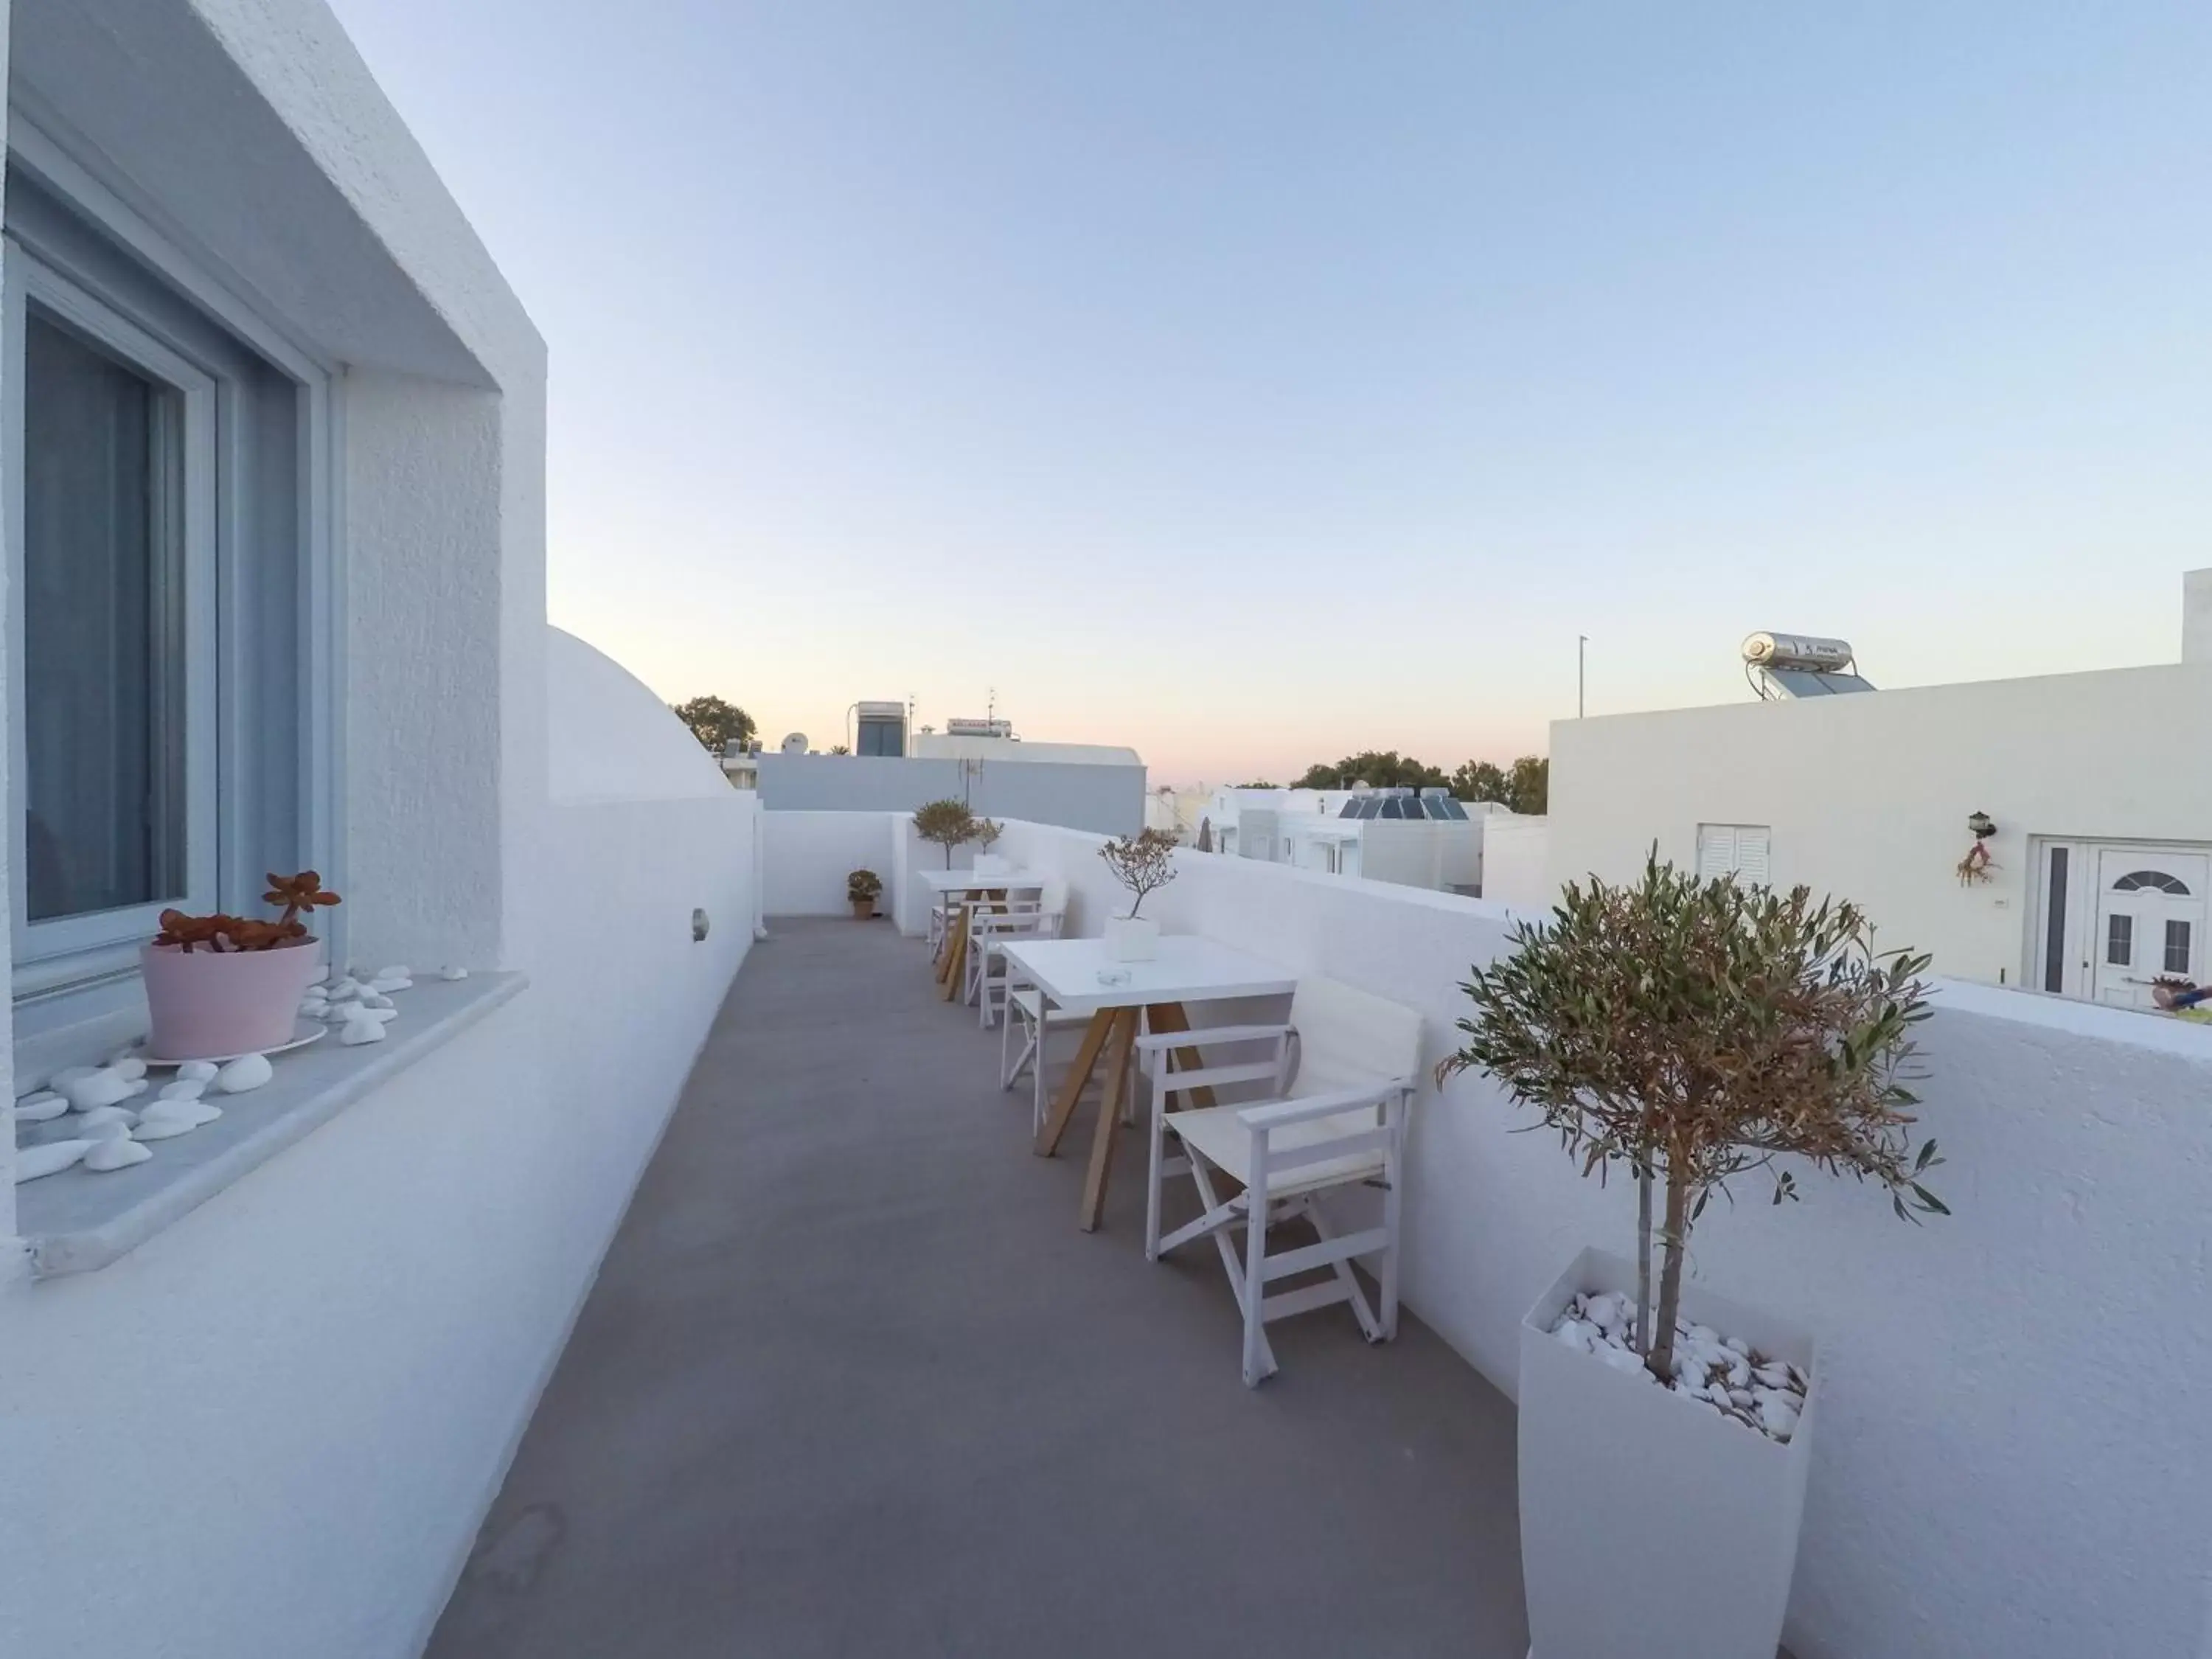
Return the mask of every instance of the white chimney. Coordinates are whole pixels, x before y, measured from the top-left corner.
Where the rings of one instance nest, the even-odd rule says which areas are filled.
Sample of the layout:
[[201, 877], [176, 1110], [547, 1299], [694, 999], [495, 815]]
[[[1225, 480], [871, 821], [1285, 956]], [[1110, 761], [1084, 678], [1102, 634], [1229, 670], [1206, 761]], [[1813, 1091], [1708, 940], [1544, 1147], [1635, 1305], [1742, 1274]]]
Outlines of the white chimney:
[[2184, 613], [2182, 659], [2185, 663], [2212, 664], [2212, 567], [2184, 573]]

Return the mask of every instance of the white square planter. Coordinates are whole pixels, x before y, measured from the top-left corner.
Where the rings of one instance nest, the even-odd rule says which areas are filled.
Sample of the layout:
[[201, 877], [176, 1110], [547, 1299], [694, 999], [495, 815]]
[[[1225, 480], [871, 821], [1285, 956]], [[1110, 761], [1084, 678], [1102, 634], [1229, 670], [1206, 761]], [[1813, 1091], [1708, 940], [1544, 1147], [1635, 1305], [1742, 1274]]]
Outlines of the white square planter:
[[1156, 957], [1159, 934], [1158, 924], [1151, 919], [1109, 918], [1103, 924], [1103, 936], [1107, 955], [1113, 960], [1128, 962], [1148, 961]]
[[1704, 1659], [1775, 1659], [1788, 1604], [1820, 1382], [1809, 1334], [1742, 1304], [1685, 1285], [1680, 1316], [1799, 1367], [1808, 1379], [1808, 1396], [1791, 1442], [1781, 1444], [1699, 1402], [1612, 1367], [1559, 1341], [1549, 1329], [1578, 1291], [1637, 1292], [1632, 1261], [1588, 1249], [1534, 1304], [1522, 1322], [1518, 1423], [1519, 1510], [1532, 1659], [1648, 1659], [1676, 1653]]

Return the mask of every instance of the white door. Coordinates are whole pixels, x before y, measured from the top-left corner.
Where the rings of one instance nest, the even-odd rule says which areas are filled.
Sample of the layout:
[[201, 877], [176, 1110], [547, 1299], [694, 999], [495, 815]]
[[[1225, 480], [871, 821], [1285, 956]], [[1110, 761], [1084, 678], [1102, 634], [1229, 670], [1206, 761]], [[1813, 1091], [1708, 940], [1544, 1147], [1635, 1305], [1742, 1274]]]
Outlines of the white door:
[[2212, 857], [2142, 847], [2111, 846], [2096, 848], [2097, 896], [2090, 939], [2091, 996], [2099, 1001], [2131, 1006], [2152, 1006], [2151, 986], [2160, 976], [2201, 981], [2205, 970], [2205, 929], [2208, 888], [2212, 886]]

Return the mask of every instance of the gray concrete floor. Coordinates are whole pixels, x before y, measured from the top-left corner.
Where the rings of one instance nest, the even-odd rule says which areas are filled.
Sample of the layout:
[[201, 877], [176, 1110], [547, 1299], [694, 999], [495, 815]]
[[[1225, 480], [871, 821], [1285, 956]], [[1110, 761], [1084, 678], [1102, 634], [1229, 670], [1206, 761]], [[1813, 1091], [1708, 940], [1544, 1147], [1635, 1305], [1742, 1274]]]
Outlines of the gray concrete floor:
[[1157, 1266], [1141, 1256], [1141, 1142], [1125, 1136], [1103, 1230], [1086, 1237], [1074, 1224], [1090, 1109], [1055, 1160], [1031, 1156], [1027, 1097], [996, 1088], [997, 1036], [930, 994], [921, 949], [882, 924], [783, 920], [752, 952], [716, 1024], [428, 1651], [437, 1659], [761, 1659], [1235, 1655], [1523, 1656], [1510, 1406], [1429, 1330], [1409, 1316], [1395, 1344], [1370, 1349], [1341, 1307], [1273, 1327], [1281, 1371], [1255, 1392], [1241, 1385], [1235, 1304], [1210, 1246]]

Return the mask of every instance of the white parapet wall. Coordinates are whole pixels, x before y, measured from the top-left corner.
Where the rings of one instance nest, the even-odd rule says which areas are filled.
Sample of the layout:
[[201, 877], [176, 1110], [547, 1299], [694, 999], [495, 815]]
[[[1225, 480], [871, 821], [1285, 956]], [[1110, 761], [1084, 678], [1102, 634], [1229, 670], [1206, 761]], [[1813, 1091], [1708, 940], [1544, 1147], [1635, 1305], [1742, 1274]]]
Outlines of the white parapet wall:
[[[108, 1267], [59, 1279], [0, 1285], [0, 1348], [11, 1408], [0, 1420], [0, 1654], [62, 1659], [175, 1654], [407, 1659], [420, 1650], [707, 1030], [751, 940], [753, 842], [759, 816], [647, 689], [589, 647], [557, 633], [548, 642], [550, 796], [534, 814], [538, 903], [526, 990], [487, 1018]], [[708, 937], [694, 941], [693, 911], [706, 914]]]
[[[1788, 1636], [1799, 1659], [2001, 1654], [2010, 1659], [2202, 1653], [2212, 1444], [2196, 1427], [2212, 1414], [2212, 1326], [2193, 1316], [2207, 1297], [2203, 1200], [2212, 1157], [2212, 1028], [1946, 981], [1925, 1035], [1924, 1124], [1949, 1158], [1934, 1184], [1955, 1213], [1916, 1226], [1897, 1221], [1879, 1192], [1798, 1171], [1802, 1202], [1774, 1208], [1756, 1176], [1707, 1212], [1692, 1240], [1695, 1282], [1809, 1324], [1822, 1343], [1825, 1398]], [[1516, 1389], [1516, 1322], [1535, 1296], [1586, 1243], [1632, 1247], [1632, 1190], [1580, 1179], [1555, 1142], [1483, 1079], [1465, 1077], [1440, 1093], [1425, 1078], [1415, 1113], [1407, 1215], [1407, 1303], [1500, 1389]], [[1146, 904], [1170, 931], [1200, 932], [1307, 973], [1327, 975], [1422, 1010], [1430, 1064], [1453, 1047], [1467, 970], [1503, 949], [1511, 913], [1492, 902], [1185, 851], [1179, 878]], [[1015, 823], [997, 850], [1068, 879], [1071, 932], [1091, 935], [1124, 896], [1097, 855], [1100, 837]]]
[[876, 874], [884, 885], [877, 904], [884, 915], [896, 914], [892, 873], [902, 818], [882, 811], [763, 811], [760, 821], [764, 843], [764, 913], [769, 916], [848, 915], [847, 881], [852, 872], [865, 869]]

